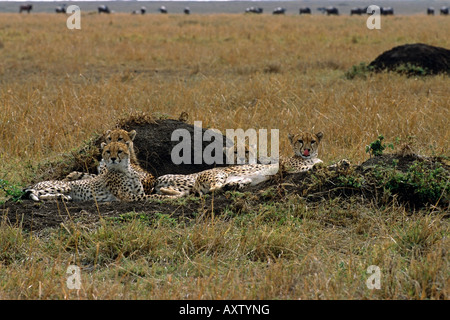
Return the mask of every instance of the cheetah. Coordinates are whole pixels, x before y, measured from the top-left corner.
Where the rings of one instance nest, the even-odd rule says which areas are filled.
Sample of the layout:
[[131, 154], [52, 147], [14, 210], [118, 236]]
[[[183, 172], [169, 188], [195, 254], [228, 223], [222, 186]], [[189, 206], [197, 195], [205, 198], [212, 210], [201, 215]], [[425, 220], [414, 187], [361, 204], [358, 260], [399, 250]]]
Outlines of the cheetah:
[[[133, 141], [136, 136], [136, 132], [137, 131], [133, 130], [129, 132], [125, 130], [121, 129], [115, 129], [106, 131], [105, 136], [105, 140], [107, 144], [113, 142], [128, 142], [130, 145], [130, 162], [132, 167], [138, 174], [146, 194], [152, 194], [156, 178], [150, 173], [140, 167], [139, 162], [136, 156], [134, 149]], [[65, 177], [64, 181], [70, 181], [95, 178], [96, 174], [83, 173], [75, 171]], [[98, 171], [100, 175], [106, 168], [103, 159], [98, 166]]]
[[[155, 184], [154, 191], [159, 194], [172, 194], [173, 192], [178, 193], [182, 196], [187, 196], [187, 195], [195, 193], [194, 189], [195, 183], [197, 178], [200, 173], [195, 173], [186, 175], [180, 174], [168, 174], [161, 176], [157, 178]], [[254, 150], [255, 150], [255, 146], [246, 144], [244, 147], [244, 154], [241, 158], [236, 146], [226, 147], [223, 148], [223, 152], [226, 159], [227, 163], [250, 163], [250, 161], [256, 157]]]
[[187, 175], [179, 174], [168, 174], [161, 176], [156, 179], [154, 190], [155, 194], [170, 194], [173, 192], [178, 193], [182, 196], [186, 196], [193, 193], [195, 181], [199, 173], [194, 173], [192, 174], [185, 174]]
[[137, 201], [151, 199], [176, 198], [178, 195], [148, 195], [144, 193], [144, 189], [140, 179], [140, 174], [131, 166], [132, 142], [128, 141], [124, 143], [120, 142], [102, 143], [102, 155], [105, 169], [98, 175], [92, 178], [73, 181], [46, 181], [40, 182], [24, 190], [27, 195], [34, 201], [46, 200], [50, 199], [61, 198], [65, 200], [84, 201], [95, 200], [99, 202], [116, 201]]
[[[318, 148], [323, 136], [322, 131], [315, 134], [308, 132], [301, 132], [297, 134], [289, 134], [288, 138], [294, 152], [293, 156], [287, 158], [281, 157], [278, 163], [266, 164], [251, 164], [240, 166], [234, 166], [222, 168], [217, 168], [206, 170], [198, 174], [195, 180], [194, 187], [194, 192], [201, 195], [221, 189], [226, 186], [231, 186], [240, 188], [247, 185], [255, 185], [270, 179], [280, 172], [280, 168], [287, 173], [296, 173], [309, 171], [317, 164], [324, 163], [318, 156]], [[340, 161], [336, 164], [328, 167], [330, 169], [337, 169], [349, 167], [349, 162], [345, 159]]]
[[324, 162], [318, 158], [318, 149], [321, 141], [323, 137], [323, 133], [319, 132], [315, 134], [306, 131], [295, 134], [288, 133], [288, 139], [294, 152], [293, 156], [285, 158], [281, 156], [280, 161], [287, 172], [292, 173], [304, 172], [309, 170], [315, 165]]
[[[307, 132], [301, 132], [297, 134], [289, 134], [288, 138], [294, 152], [293, 156], [286, 158], [282, 157], [280, 161], [286, 173], [297, 173], [311, 170], [315, 165], [323, 163], [323, 161], [317, 157], [319, 145], [323, 137], [323, 133], [321, 132], [314, 134]], [[342, 159], [336, 163], [328, 166], [327, 170], [345, 170], [350, 167], [351, 163], [346, 159]]]
[[241, 188], [247, 185], [256, 185], [268, 180], [273, 176], [277, 174], [279, 170], [279, 163], [274, 164], [252, 164], [238, 165], [226, 167], [209, 169], [201, 172], [196, 177], [193, 190], [195, 194], [199, 194], [201, 196], [205, 194], [219, 190], [226, 186], [229, 186]]
[[[323, 136], [322, 132], [315, 134], [315, 135], [304, 131], [303, 135], [289, 135], [289, 139], [295, 154], [291, 157], [282, 159], [283, 167], [289, 172], [304, 172], [311, 169], [316, 165], [324, 162], [317, 157], [319, 144]], [[347, 170], [351, 164], [349, 160], [345, 159], [340, 159], [337, 163], [327, 166], [327, 169], [336, 171]]]

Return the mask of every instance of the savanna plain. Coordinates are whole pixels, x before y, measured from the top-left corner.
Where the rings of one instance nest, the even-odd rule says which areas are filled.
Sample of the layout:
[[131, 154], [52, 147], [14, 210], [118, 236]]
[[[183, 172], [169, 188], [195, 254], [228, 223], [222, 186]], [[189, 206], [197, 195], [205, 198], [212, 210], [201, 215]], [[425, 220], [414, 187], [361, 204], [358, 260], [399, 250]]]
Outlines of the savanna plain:
[[[450, 48], [450, 18], [443, 16], [404, 16], [382, 17], [380, 30], [367, 30], [366, 17], [288, 16], [229, 14], [195, 15], [146, 15], [81, 13], [81, 30], [68, 30], [65, 23], [68, 16], [41, 13], [28, 15], [0, 14], [0, 172], [2, 201], [7, 201], [10, 190], [24, 187], [32, 180], [41, 164], [58, 159], [132, 114], [143, 113], [162, 118], [177, 118], [182, 111], [189, 113], [189, 122], [202, 121], [203, 127], [220, 129], [280, 129], [280, 154], [291, 155], [287, 134], [304, 130], [325, 133], [318, 155], [327, 165], [345, 158], [357, 165], [370, 158], [365, 147], [382, 135], [395, 149], [405, 142], [419, 155], [449, 157], [450, 139], [450, 79], [445, 75], [410, 77], [395, 73], [360, 73], [351, 68], [371, 61], [384, 51], [406, 43], [421, 43]], [[433, 203], [419, 207], [409, 207], [392, 197], [380, 204], [358, 196], [327, 198], [312, 202], [299, 194], [287, 194], [282, 199], [268, 195], [266, 201], [256, 204], [249, 200], [254, 195], [243, 192], [228, 192], [228, 197], [235, 198], [241, 205], [223, 209], [220, 214], [198, 212], [189, 218], [163, 213], [130, 212], [111, 219], [99, 218], [94, 224], [71, 220], [55, 228], [28, 230], [2, 216], [0, 228], [0, 299], [448, 299], [450, 287], [449, 236], [449, 207]], [[67, 285], [69, 264], [81, 267], [81, 288], [71, 290]], [[380, 268], [380, 289], [369, 288], [366, 282], [371, 274], [367, 270], [371, 264]], [[181, 208], [189, 201], [214, 201], [214, 196], [203, 199], [194, 197], [174, 201]]]

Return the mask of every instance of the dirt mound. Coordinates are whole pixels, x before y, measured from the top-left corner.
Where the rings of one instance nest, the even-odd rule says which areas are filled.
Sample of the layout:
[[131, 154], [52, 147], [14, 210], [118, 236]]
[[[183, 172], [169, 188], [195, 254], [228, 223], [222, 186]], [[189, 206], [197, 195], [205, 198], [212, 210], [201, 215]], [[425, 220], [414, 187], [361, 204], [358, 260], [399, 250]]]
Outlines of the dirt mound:
[[[194, 142], [194, 131], [203, 133], [200, 138], [205, 136], [206, 130], [197, 128], [183, 121], [171, 119], [155, 119], [146, 115], [140, 115], [138, 116], [131, 116], [118, 122], [117, 127], [128, 131], [136, 130], [137, 134], [134, 143], [136, 154], [140, 164], [142, 167], [156, 176], [168, 174], [188, 174], [198, 172], [215, 167], [225, 166], [225, 155], [221, 151], [222, 164], [206, 164], [203, 158], [200, 163], [195, 164], [194, 159], [195, 152], [194, 148], [197, 147], [201, 153], [211, 142], [216, 140], [223, 141], [223, 147], [226, 142], [226, 137], [219, 133], [212, 133], [212, 141], [203, 141], [196, 146]], [[54, 179], [58, 180], [62, 179], [69, 173], [73, 171], [79, 171], [92, 173], [96, 174], [98, 165], [101, 158], [100, 147], [101, 143], [105, 141], [104, 135], [100, 135], [93, 138], [79, 149], [68, 154], [63, 155], [63, 160], [56, 162], [48, 163], [42, 166], [36, 176], [33, 182]], [[172, 150], [176, 146], [181, 144], [189, 146], [190, 152], [190, 160], [180, 164], [174, 164], [171, 157]], [[176, 141], [172, 141], [172, 135], [175, 130], [184, 130], [184, 133], [190, 138], [186, 140], [180, 139]], [[212, 156], [216, 156], [213, 150]], [[184, 155], [181, 151], [179, 154]]]
[[[157, 120], [152, 123], [140, 123], [133, 120], [122, 123], [121, 127], [127, 131], [136, 130], [137, 134], [134, 143], [138, 159], [142, 167], [153, 174], [159, 176], [167, 174], [189, 174], [201, 171], [215, 167], [225, 166], [225, 155], [221, 149], [221, 155], [222, 163], [214, 164], [207, 164], [202, 158], [201, 163], [195, 164], [195, 152], [202, 153], [211, 142], [209, 141], [203, 141], [197, 146], [194, 141], [194, 131], [199, 132], [204, 136], [206, 129], [196, 128], [192, 125], [178, 120], [166, 119], [164, 120]], [[181, 144], [189, 146], [190, 157], [190, 161], [185, 161], [188, 163], [174, 164], [171, 153], [177, 145]], [[188, 141], [180, 140], [172, 141], [172, 135], [175, 130], [183, 130], [189, 137]], [[212, 141], [218, 138], [224, 148], [226, 141], [226, 137], [219, 133], [212, 133], [213, 137]], [[213, 157], [216, 154], [212, 152]]]
[[392, 49], [383, 53], [370, 63], [369, 67], [376, 71], [388, 70], [400, 72], [412, 75], [420, 75], [446, 73], [450, 75], [450, 50], [444, 48], [419, 43], [415, 44], [408, 44], [395, 47]]
[[413, 213], [415, 209], [430, 205], [436, 210], [448, 210], [450, 203], [450, 166], [446, 159], [421, 157], [415, 155], [401, 156], [394, 154], [389, 154], [371, 158], [360, 165], [356, 165], [344, 170], [331, 170], [321, 165], [308, 172], [278, 176], [272, 180], [253, 187], [247, 187], [237, 195], [233, 192], [220, 192], [202, 199], [194, 197], [166, 201], [129, 203], [125, 202], [111, 203], [78, 202], [72, 203], [64, 203], [60, 201], [52, 201], [37, 203], [30, 200], [23, 200], [19, 202], [8, 201], [0, 207], [0, 217], [12, 225], [36, 232], [49, 227], [60, 227], [61, 223], [69, 223], [76, 221], [85, 225], [96, 225], [103, 219], [119, 220], [133, 212], [153, 216], [163, 213], [179, 219], [194, 219], [204, 215], [219, 215], [230, 210], [236, 214], [245, 214], [249, 212], [261, 210], [262, 204], [284, 202], [294, 195], [301, 197], [308, 202], [315, 202], [332, 199], [346, 199], [357, 196], [359, 202], [366, 202], [370, 205], [388, 206], [394, 201], [403, 205]]
[[268, 195], [267, 188], [271, 188], [273, 192], [284, 196], [292, 194], [297, 194], [310, 201], [316, 202], [333, 198], [345, 198], [356, 196], [365, 201], [382, 206], [388, 205], [394, 201], [408, 209], [413, 210], [431, 205], [442, 208], [450, 208], [450, 162], [444, 158], [419, 156], [414, 154], [405, 155], [395, 154], [385, 154], [380, 156], [373, 157], [359, 165], [354, 165], [344, 170], [332, 170], [322, 166], [315, 166], [311, 171], [285, 175], [280, 181], [269, 181], [247, 190], [254, 192], [262, 190]]

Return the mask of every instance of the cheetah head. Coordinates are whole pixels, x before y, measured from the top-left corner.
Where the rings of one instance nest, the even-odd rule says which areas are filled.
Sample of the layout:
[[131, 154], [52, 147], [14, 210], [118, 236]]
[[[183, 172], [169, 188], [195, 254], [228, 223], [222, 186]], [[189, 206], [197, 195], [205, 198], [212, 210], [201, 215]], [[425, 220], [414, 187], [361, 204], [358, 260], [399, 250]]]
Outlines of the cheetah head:
[[128, 167], [130, 163], [130, 146], [131, 142], [121, 143], [123, 142], [112, 142], [108, 144], [104, 143], [101, 145], [103, 149], [102, 154], [103, 160], [105, 163], [108, 170], [117, 170], [122, 171]]
[[133, 130], [129, 132], [125, 130], [121, 129], [113, 129], [115, 130], [110, 130], [106, 131], [105, 135], [105, 139], [106, 143], [115, 142], [122, 142], [124, 143], [133, 141], [136, 135], [136, 131], [134, 130]]
[[318, 132], [317, 134], [313, 134], [308, 132], [302, 132], [297, 134], [289, 134], [288, 137], [296, 156], [300, 156], [305, 159], [309, 159], [317, 157], [318, 153], [318, 148], [321, 140], [323, 136], [323, 132]]
[[223, 147], [223, 150], [227, 164], [245, 164], [256, 163], [256, 156], [257, 158], [256, 149], [256, 144], [247, 145], [247, 143], [242, 146], [243, 148], [239, 150], [238, 145], [234, 145], [230, 147]]
[[114, 130], [110, 130], [106, 131], [104, 135], [106, 143], [117, 142], [127, 143], [129, 144], [130, 152], [130, 159], [131, 163], [139, 164], [135, 153], [133, 141], [135, 139], [136, 135], [136, 131], [134, 130], [128, 132], [128, 131], [121, 129], [112, 129]]

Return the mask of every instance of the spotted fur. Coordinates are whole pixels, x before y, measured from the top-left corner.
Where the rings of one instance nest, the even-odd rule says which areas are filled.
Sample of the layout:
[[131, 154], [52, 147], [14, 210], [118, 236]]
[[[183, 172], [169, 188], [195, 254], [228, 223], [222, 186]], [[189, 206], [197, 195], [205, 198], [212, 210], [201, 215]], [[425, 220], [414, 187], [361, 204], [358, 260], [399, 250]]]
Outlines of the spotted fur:
[[248, 185], [256, 185], [262, 182], [270, 179], [270, 178], [278, 173], [279, 168], [278, 164], [246, 164], [220, 168], [215, 168], [203, 171], [197, 176], [194, 186], [194, 193], [201, 195], [219, 190], [226, 186], [241, 188]]
[[[250, 164], [246, 165], [212, 169], [201, 172], [197, 177], [194, 186], [194, 191], [201, 195], [221, 189], [225, 186], [231, 186], [242, 187], [246, 185], [255, 185], [267, 180], [277, 174], [279, 169], [279, 163], [274, 164]], [[323, 135], [322, 131], [316, 134], [305, 132], [301, 132], [297, 134], [289, 134], [288, 137], [294, 152], [294, 156], [287, 158], [281, 158], [280, 163], [283, 168], [289, 172], [302, 172], [310, 170], [315, 164], [322, 163], [322, 160], [318, 159], [318, 148]]]
[[140, 179], [139, 173], [135, 171], [130, 162], [131, 156], [130, 142], [123, 143], [119, 142], [112, 142], [108, 144], [104, 143], [102, 145], [103, 150], [102, 155], [105, 167], [100, 174], [90, 179], [86, 179], [73, 181], [43, 181], [24, 190], [30, 198], [36, 201], [49, 199], [62, 198], [66, 200], [83, 201], [95, 200], [99, 202], [112, 201], [137, 201], [151, 199], [173, 198], [179, 196], [174, 193], [166, 196], [160, 195], [146, 195]]
[[[159, 194], [170, 194], [174, 191], [184, 196], [195, 193], [195, 183], [197, 178], [200, 173], [194, 173], [186, 175], [178, 174], [168, 174], [161, 176], [156, 179], [154, 191]], [[243, 150], [238, 150], [236, 146], [226, 147], [223, 148], [223, 152], [226, 159], [227, 163], [237, 164], [244, 163], [248, 163], [256, 158], [255, 150], [255, 146], [244, 145]]]
[[320, 143], [323, 137], [323, 133], [321, 132], [315, 134], [308, 132], [301, 132], [296, 134], [289, 134], [288, 139], [294, 152], [293, 156], [286, 158], [282, 158], [280, 160], [284, 167], [286, 171], [291, 172], [304, 172], [309, 170], [315, 165], [324, 162], [318, 158], [318, 151]]
[[[114, 142], [120, 142], [129, 143], [130, 149], [130, 163], [132, 167], [137, 173], [142, 184], [146, 194], [152, 194], [156, 179], [152, 174], [143, 169], [140, 165], [135, 153], [133, 142], [136, 135], [135, 129], [129, 132], [125, 130], [121, 129], [115, 129], [106, 131], [105, 136], [105, 140], [107, 144]], [[85, 173], [75, 171], [67, 175], [63, 181], [71, 181], [94, 178], [97, 175], [93, 174]], [[106, 168], [103, 158], [99, 165], [98, 170], [100, 175]]]

